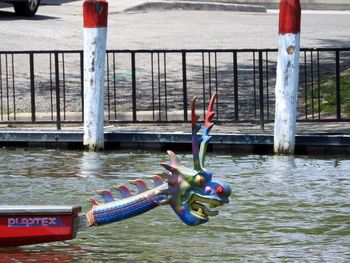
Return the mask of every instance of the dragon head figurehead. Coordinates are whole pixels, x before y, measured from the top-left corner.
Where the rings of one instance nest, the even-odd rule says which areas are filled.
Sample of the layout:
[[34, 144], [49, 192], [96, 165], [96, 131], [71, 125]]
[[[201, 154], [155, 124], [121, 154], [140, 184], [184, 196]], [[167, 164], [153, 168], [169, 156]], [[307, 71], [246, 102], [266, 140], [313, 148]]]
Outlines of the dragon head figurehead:
[[[199, 116], [195, 114], [195, 97], [192, 102], [192, 149], [194, 166], [193, 169], [184, 167], [177, 156], [171, 151], [167, 151], [170, 158], [170, 163], [164, 163], [160, 164], [169, 171], [159, 175], [167, 182], [169, 186], [166, 193], [169, 198], [167, 201], [182, 221], [188, 225], [198, 225], [207, 222], [211, 216], [216, 216], [218, 212], [211, 209], [229, 202], [228, 198], [231, 193], [231, 188], [227, 183], [212, 181], [212, 173], [204, 167], [205, 156], [208, 143], [210, 139], [209, 132], [213, 125], [212, 120], [214, 114], [213, 109], [213, 105], [216, 98], [216, 93], [211, 98], [206, 116], [204, 126], [196, 124]], [[202, 129], [202, 135], [197, 134]]]
[[[131, 180], [130, 183], [136, 185], [138, 193], [134, 194], [130, 192], [127, 186], [118, 186], [113, 187], [120, 192], [121, 199], [115, 199], [109, 190], [104, 190], [96, 191], [104, 198], [104, 203], [99, 203], [94, 199], [91, 200], [93, 207], [86, 215], [87, 221], [89, 226], [105, 224], [115, 222], [144, 213], [160, 205], [170, 204], [173, 209], [183, 222], [191, 226], [202, 224], [208, 221], [210, 216], [215, 216], [219, 213], [213, 209], [218, 206], [228, 203], [231, 192], [229, 185], [212, 180], [212, 173], [205, 168], [204, 164], [207, 146], [210, 139], [209, 132], [213, 126], [212, 119], [214, 115], [213, 106], [216, 96], [214, 93], [210, 101], [204, 124], [203, 126], [196, 124], [199, 117], [195, 113], [195, 97], [192, 103], [192, 148], [194, 167], [190, 169], [182, 165], [179, 159], [172, 151], [168, 151], [170, 158], [170, 162], [160, 164], [168, 171], [151, 177], [155, 183], [155, 187], [150, 189], [142, 179]], [[197, 133], [202, 130], [201, 134]]]

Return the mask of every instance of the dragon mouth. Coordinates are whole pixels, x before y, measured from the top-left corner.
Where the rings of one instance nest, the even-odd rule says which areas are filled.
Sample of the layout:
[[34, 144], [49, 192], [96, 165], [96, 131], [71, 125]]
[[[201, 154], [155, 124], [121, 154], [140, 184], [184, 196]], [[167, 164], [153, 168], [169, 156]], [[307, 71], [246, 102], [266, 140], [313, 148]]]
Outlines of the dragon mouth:
[[189, 205], [191, 209], [190, 213], [196, 217], [201, 219], [204, 220], [208, 220], [209, 216], [214, 216], [218, 215], [218, 211], [214, 210], [210, 210], [205, 204], [208, 204], [210, 208], [214, 208], [218, 206], [222, 206], [224, 203], [222, 201], [206, 197], [198, 195], [199, 194], [193, 194], [190, 199], [189, 201]]

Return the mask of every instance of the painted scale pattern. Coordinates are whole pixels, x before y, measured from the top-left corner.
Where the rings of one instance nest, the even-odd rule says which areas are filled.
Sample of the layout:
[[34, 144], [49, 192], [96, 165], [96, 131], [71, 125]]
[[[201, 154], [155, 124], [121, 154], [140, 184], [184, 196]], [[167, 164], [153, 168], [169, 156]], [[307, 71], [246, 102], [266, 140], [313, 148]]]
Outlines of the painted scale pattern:
[[159, 191], [167, 189], [168, 185], [165, 183], [152, 189], [142, 193], [142, 192], [124, 199], [122, 199], [97, 206], [93, 211], [93, 216], [97, 225], [100, 225], [119, 221], [142, 214], [156, 207], [163, 201], [167, 199], [167, 195], [159, 194]]
[[144, 180], [140, 179], [128, 181], [132, 184], [136, 185], [138, 189], [138, 194], [133, 195], [126, 186], [116, 186], [115, 189], [120, 191], [121, 199], [116, 200], [109, 190], [101, 190], [95, 191], [103, 197], [104, 203], [100, 204], [94, 199], [90, 200], [94, 207], [86, 214], [90, 225], [101, 225], [116, 222], [142, 214], [153, 209], [169, 198], [164, 194], [161, 193], [168, 188], [168, 184], [163, 181], [160, 176], [155, 175], [150, 178], [154, 180], [156, 186], [152, 189], [148, 189]]

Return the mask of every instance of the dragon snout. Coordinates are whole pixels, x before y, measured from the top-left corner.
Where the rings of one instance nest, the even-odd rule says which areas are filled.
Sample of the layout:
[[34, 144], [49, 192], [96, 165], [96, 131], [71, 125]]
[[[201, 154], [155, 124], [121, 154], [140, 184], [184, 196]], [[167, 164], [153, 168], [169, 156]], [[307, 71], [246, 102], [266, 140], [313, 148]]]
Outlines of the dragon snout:
[[229, 185], [225, 183], [220, 183], [212, 181], [205, 186], [204, 191], [195, 191], [191, 192], [190, 197], [188, 201], [189, 209], [188, 211], [194, 218], [191, 219], [189, 216], [184, 217], [187, 221], [184, 222], [190, 225], [196, 225], [204, 223], [209, 220], [209, 217], [218, 215], [218, 211], [212, 209], [225, 204], [229, 202], [229, 197], [231, 193], [231, 189]]
[[211, 195], [209, 196], [215, 197], [221, 201], [225, 203], [228, 203], [229, 201], [229, 196], [230, 196], [232, 192], [231, 188], [227, 183], [221, 182], [212, 182], [206, 186], [204, 190], [206, 195]]

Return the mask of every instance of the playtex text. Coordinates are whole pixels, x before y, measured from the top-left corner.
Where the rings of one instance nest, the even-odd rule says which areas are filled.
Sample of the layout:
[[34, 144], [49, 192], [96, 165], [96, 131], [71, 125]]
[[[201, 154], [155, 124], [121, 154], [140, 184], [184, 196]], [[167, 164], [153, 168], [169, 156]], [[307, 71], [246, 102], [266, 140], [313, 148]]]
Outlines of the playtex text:
[[10, 217], [7, 219], [7, 223], [8, 227], [63, 227], [68, 226], [58, 217]]

